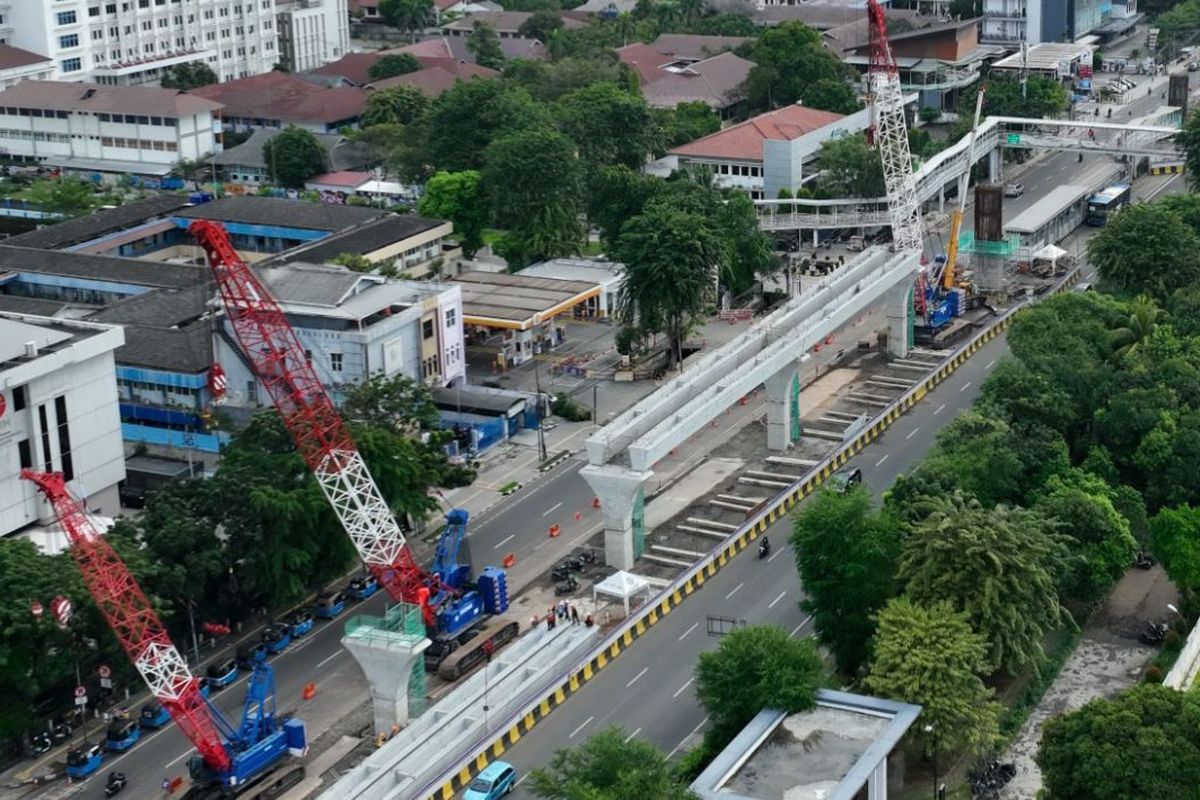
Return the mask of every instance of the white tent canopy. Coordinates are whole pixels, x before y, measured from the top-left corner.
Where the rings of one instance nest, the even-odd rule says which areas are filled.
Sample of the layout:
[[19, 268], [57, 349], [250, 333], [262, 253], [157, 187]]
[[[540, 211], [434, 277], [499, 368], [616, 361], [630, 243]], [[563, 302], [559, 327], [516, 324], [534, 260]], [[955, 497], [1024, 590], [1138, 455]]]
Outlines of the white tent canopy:
[[1067, 255], [1067, 251], [1053, 244], [1048, 244], [1033, 253], [1033, 259], [1045, 261], [1055, 262], [1064, 255]]
[[594, 602], [598, 595], [602, 594], [622, 600], [626, 617], [630, 614], [630, 598], [644, 592], [648, 598], [651, 592], [649, 583], [645, 579], [624, 571], [617, 571], [616, 573], [593, 585], [593, 596]]

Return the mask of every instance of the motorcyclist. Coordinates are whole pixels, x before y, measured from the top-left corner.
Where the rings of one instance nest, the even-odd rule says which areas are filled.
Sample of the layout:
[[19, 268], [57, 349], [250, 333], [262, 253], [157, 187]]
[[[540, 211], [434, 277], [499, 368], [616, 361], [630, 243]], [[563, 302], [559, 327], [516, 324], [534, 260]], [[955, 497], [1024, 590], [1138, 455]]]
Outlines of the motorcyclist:
[[766, 536], [763, 536], [759, 544], [759, 553], [760, 557], [764, 556], [768, 553], [770, 549], [770, 545], [769, 540]]

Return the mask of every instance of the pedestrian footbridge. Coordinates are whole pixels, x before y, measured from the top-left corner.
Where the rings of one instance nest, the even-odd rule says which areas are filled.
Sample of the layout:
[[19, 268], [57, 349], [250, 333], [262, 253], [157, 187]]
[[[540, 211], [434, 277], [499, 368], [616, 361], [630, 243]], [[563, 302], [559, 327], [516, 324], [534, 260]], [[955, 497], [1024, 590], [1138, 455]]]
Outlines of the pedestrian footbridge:
[[[945, 190], [956, 183], [967, 170], [984, 157], [988, 158], [990, 181], [1000, 181], [1000, 156], [1002, 148], [1021, 149], [1049, 149], [1150, 157], [1159, 160], [1180, 157], [1180, 150], [1175, 138], [1181, 123], [1180, 109], [1164, 105], [1153, 113], [1125, 123], [1107, 121], [1053, 120], [992, 116], [981, 122], [973, 152], [968, 154], [968, 136], [919, 165], [916, 175], [918, 200], [923, 203], [938, 198], [940, 210], [944, 210]], [[797, 199], [755, 201], [761, 228], [771, 232], [876, 227], [890, 224], [886, 197], [833, 200]]]

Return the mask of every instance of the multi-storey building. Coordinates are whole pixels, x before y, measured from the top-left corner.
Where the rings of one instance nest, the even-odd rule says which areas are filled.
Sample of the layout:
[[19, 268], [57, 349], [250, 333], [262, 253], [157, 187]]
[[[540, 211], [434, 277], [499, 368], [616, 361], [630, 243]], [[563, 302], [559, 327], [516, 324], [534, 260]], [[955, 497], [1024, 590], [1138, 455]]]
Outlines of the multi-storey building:
[[53, 81], [25, 81], [0, 92], [0, 145], [8, 156], [33, 160], [72, 171], [116, 175], [166, 175], [179, 160], [194, 160], [212, 153], [216, 144], [214, 118], [221, 104], [194, 95], [148, 86], [110, 86]]
[[54, 64], [49, 58], [5, 44], [0, 44], [0, 89], [8, 88], [26, 79], [41, 80], [49, 80], [54, 73]]
[[125, 341], [121, 327], [30, 315], [0, 314], [0, 537], [47, 519], [49, 508], [43, 504], [34, 485], [19, 478], [21, 468], [60, 472], [87, 492], [87, 506], [109, 516], [118, 512], [118, 484], [125, 476], [113, 352]]
[[160, 80], [165, 69], [184, 63], [205, 62], [224, 81], [268, 71], [279, 61], [276, 0], [0, 0], [0, 39], [15, 46], [51, 57], [55, 65], [55, 79], [86, 80], [110, 84], [152, 84]]
[[1015, 46], [1022, 42], [1031, 44], [1047, 42], [1075, 41], [1104, 25], [1112, 15], [1112, 3], [1104, 0], [983, 0], [983, 19], [981, 39], [985, 42]]
[[291, 72], [306, 72], [341, 58], [349, 50], [349, 16], [346, 0], [277, 0], [277, 26], [279, 41], [280, 62]]

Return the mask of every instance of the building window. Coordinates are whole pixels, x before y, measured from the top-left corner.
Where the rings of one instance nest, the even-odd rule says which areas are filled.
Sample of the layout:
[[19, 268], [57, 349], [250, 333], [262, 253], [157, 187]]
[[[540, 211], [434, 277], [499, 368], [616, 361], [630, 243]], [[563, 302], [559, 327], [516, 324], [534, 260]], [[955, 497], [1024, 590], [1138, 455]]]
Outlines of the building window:
[[71, 48], [79, 46], [79, 38], [78, 34], [69, 34], [71, 35], [59, 36], [59, 48]]
[[330, 364], [332, 372], [342, 372], [343, 368], [343, 353], [330, 353]]
[[252, 403], [257, 403], [258, 401], [257, 381], [252, 380], [247, 381], [246, 392], [247, 400]]
[[55, 400], [55, 410], [58, 426], [58, 434], [63, 477], [68, 481], [74, 478], [66, 403], [65, 396], [60, 395]]
[[27, 406], [27, 390], [25, 386], [19, 386], [12, 389], [13, 407], [15, 411], [23, 411]]
[[105, 11], [106, 15], [109, 14], [115, 14], [117, 10], [116, 3], [110, 3], [105, 5]]
[[64, 12], [58, 12], [56, 16], [57, 24], [61, 26], [66, 25], [75, 24], [77, 21], [76, 11], [66, 11]]
[[25, 469], [31, 469], [34, 467], [29, 438], [18, 441], [18, 447], [20, 468]]
[[456, 309], [448, 309], [445, 314], [445, 323], [447, 328], [453, 328], [456, 323]]
[[89, 17], [96, 17], [100, 15], [100, 6], [91, 6], [88, 10]]
[[59, 63], [62, 72], [67, 73], [79, 71], [82, 69], [82, 62], [80, 58], [68, 58]]
[[431, 339], [434, 335], [434, 326], [432, 320], [424, 320], [422, 326], [423, 339]]
[[47, 472], [54, 472], [51, 450], [51, 444], [47, 419], [46, 406], [43, 404], [38, 406], [38, 412], [40, 428], [40, 435], [43, 454], [43, 469]]

